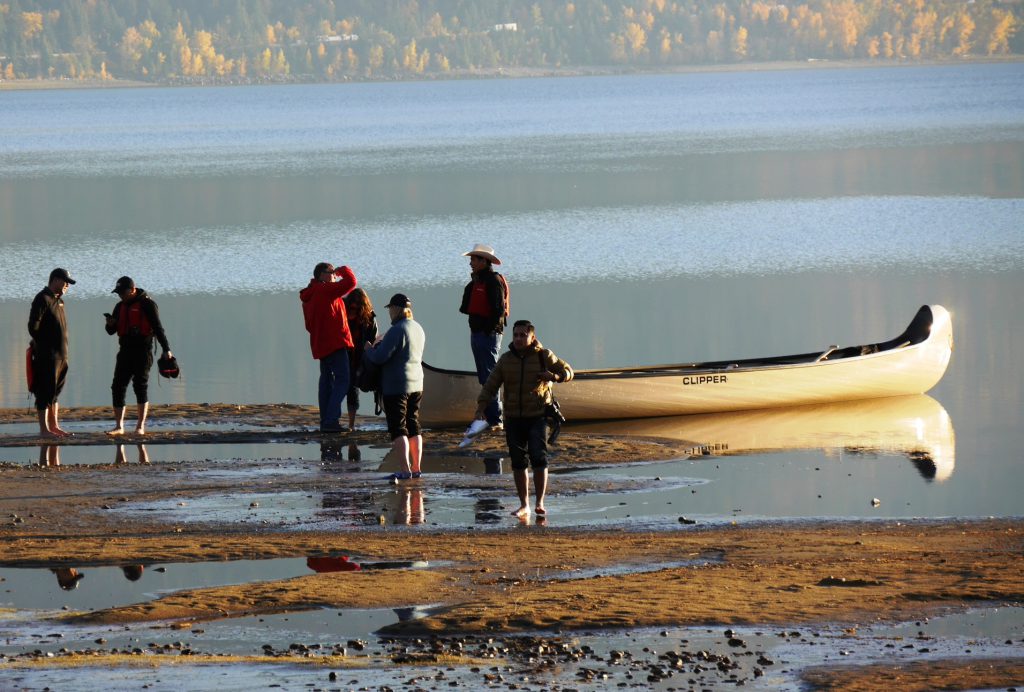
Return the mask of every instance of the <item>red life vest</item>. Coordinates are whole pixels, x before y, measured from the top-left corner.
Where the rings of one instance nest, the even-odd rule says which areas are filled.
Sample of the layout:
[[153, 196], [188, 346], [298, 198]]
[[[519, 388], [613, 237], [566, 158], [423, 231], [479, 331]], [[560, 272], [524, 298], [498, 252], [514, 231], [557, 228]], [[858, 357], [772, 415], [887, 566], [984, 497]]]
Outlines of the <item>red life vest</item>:
[[130, 303], [122, 303], [118, 315], [117, 333], [120, 338], [128, 335], [148, 337], [153, 335], [152, 327], [143, 309], [141, 300], [137, 300]]

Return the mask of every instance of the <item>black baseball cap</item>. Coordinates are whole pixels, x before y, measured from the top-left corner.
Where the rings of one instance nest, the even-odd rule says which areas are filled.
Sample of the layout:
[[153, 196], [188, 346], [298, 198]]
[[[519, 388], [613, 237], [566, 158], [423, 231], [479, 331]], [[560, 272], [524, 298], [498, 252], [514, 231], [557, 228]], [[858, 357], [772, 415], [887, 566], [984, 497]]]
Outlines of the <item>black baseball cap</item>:
[[128, 276], [122, 276], [117, 281], [112, 293], [119, 294], [125, 291], [129, 291], [135, 287], [135, 284], [132, 278]]
[[413, 305], [406, 295], [400, 293], [396, 293], [391, 298], [389, 302], [385, 307], [409, 308]]
[[69, 284], [75, 284], [76, 280], [73, 279], [67, 269], [61, 268], [55, 268], [50, 275], [50, 281], [58, 277]]

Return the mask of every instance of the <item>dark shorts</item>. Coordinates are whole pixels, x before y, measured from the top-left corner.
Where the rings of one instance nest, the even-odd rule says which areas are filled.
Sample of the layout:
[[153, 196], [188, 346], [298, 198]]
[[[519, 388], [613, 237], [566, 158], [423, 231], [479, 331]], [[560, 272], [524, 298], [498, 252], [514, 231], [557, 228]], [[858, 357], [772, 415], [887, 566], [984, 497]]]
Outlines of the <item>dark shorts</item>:
[[153, 353], [150, 345], [122, 345], [117, 355], [112, 384], [112, 402], [114, 407], [124, 407], [128, 383], [132, 383], [137, 404], [143, 404], [148, 402], [148, 381], [153, 361]]
[[48, 355], [37, 354], [33, 360], [32, 366], [33, 374], [33, 393], [36, 399], [36, 410], [44, 410], [56, 402], [64, 387], [69, 363], [64, 359], [55, 359]]
[[390, 436], [392, 440], [401, 437], [417, 437], [421, 432], [419, 421], [419, 410], [422, 397], [422, 391], [398, 395], [383, 395], [383, 406]]
[[521, 418], [511, 418], [506, 416], [504, 424], [506, 440], [508, 446], [512, 470], [524, 470], [529, 466], [536, 470], [542, 470], [548, 466], [547, 453], [547, 423], [545, 417]]

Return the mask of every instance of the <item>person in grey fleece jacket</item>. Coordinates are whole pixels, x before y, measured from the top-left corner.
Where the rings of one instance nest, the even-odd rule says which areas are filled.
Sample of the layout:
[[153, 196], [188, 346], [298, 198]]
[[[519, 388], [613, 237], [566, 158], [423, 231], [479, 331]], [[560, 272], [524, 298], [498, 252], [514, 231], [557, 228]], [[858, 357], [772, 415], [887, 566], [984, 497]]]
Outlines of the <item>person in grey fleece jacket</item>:
[[392, 442], [392, 451], [401, 462], [403, 469], [393, 476], [397, 480], [420, 478], [423, 440], [418, 417], [423, 391], [423, 371], [422, 364], [425, 336], [423, 329], [413, 318], [411, 301], [403, 293], [393, 295], [387, 306], [392, 326], [375, 344], [366, 344], [363, 358], [381, 367], [381, 390], [385, 415]]

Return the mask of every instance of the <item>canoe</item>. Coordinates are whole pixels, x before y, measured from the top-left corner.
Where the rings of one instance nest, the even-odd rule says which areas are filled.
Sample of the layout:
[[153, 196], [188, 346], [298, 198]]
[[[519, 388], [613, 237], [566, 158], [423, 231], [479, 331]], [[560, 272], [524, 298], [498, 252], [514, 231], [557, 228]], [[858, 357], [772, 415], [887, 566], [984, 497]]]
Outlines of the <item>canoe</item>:
[[[749, 359], [577, 371], [572, 381], [555, 386], [555, 395], [565, 416], [572, 421], [657, 417], [795, 406], [925, 393], [942, 378], [950, 359], [953, 346], [951, 315], [940, 305], [922, 306], [903, 333], [888, 341], [846, 347], [832, 346], [802, 354]], [[441, 369], [424, 363], [424, 389], [420, 421], [431, 426], [464, 425], [473, 418], [480, 387], [475, 372]]]

